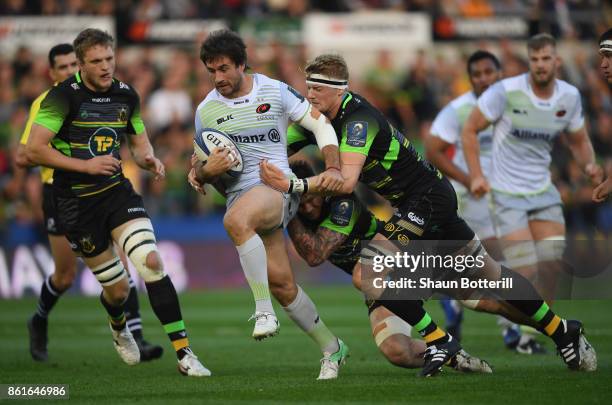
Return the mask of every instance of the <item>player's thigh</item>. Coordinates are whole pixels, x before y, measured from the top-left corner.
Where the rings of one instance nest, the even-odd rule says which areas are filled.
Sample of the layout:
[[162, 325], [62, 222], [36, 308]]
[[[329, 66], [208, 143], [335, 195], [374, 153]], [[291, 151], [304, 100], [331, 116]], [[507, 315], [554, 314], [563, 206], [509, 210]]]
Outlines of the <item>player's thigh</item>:
[[534, 240], [544, 240], [548, 238], [564, 236], [566, 230], [565, 225], [566, 224], [554, 221], [534, 219], [529, 221], [529, 227]]
[[51, 251], [55, 265], [55, 273], [62, 279], [67, 278], [74, 279], [75, 273], [76, 275], [77, 265], [76, 254], [73, 252], [69, 242], [65, 236], [49, 234], [48, 237]]
[[235, 200], [227, 210], [224, 221], [232, 223], [236, 222], [246, 224], [249, 228], [259, 232], [263, 232], [274, 228], [280, 226], [283, 213], [283, 204], [284, 200], [281, 193], [266, 186], [262, 185], [257, 185], [247, 191]]

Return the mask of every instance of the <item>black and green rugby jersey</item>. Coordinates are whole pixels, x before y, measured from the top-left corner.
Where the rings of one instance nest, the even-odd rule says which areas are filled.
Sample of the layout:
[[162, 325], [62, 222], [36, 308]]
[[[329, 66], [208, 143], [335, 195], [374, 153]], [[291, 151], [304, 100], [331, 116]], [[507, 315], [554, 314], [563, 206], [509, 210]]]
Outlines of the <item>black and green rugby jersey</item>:
[[330, 230], [347, 236], [345, 242], [333, 252], [328, 259], [333, 264], [351, 275], [354, 266], [360, 255], [361, 247], [361, 241], [372, 239], [376, 233], [378, 223], [375, 217], [355, 195], [350, 195], [342, 196], [326, 197], [323, 204], [321, 217], [322, 219], [318, 221], [309, 221], [300, 215], [300, 219], [308, 229], [316, 232], [319, 227], [326, 228]]
[[[112, 154], [115, 158], [120, 159], [119, 149], [123, 136], [142, 134], [145, 128], [140, 115], [140, 104], [139, 97], [135, 90], [123, 82], [114, 79], [111, 88], [105, 92], [96, 92], [86, 87], [78, 72], [74, 77], [70, 78], [51, 89], [43, 101], [34, 122], [48, 129], [56, 134], [50, 144], [64, 155], [79, 159], [88, 160], [96, 156]], [[57, 169], [54, 174], [54, 186], [70, 191], [74, 195], [81, 197], [97, 194], [114, 186], [125, 180], [121, 169], [110, 176], [73, 172]]]
[[[418, 194], [434, 182], [442, 180], [442, 174], [414, 150], [409, 140], [390, 124], [384, 116], [364, 98], [355, 93], [347, 92], [337, 115], [331, 122], [338, 137], [340, 152], [356, 152], [367, 156], [359, 180], [386, 199], [394, 206], [402, 202], [410, 195]], [[294, 124], [288, 129], [288, 148], [295, 152], [308, 144], [317, 143], [313, 134]]]

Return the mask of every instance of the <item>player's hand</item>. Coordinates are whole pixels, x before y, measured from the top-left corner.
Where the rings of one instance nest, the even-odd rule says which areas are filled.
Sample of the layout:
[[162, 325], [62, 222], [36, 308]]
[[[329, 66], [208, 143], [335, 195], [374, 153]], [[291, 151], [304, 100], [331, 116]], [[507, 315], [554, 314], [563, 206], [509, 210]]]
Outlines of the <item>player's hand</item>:
[[260, 177], [264, 184], [268, 185], [272, 188], [282, 192], [287, 193], [289, 189], [290, 181], [280, 169], [266, 160], [262, 160], [260, 163]]
[[216, 177], [226, 172], [230, 169], [235, 166], [239, 163], [235, 157], [235, 153], [229, 148], [215, 148], [210, 155], [204, 166], [203, 165], [204, 169], [203, 169], [208, 177]]
[[188, 181], [192, 188], [198, 192], [204, 195], [206, 195], [206, 191], [205, 191], [203, 183], [199, 182], [197, 178], [196, 172], [196, 168], [192, 167], [189, 172], [188, 177]]
[[594, 202], [599, 203], [605, 201], [612, 191], [612, 177], [608, 177], [605, 181], [600, 184], [593, 190], [592, 199]]
[[155, 174], [155, 180], [159, 180], [165, 177], [165, 167], [161, 161], [157, 158], [151, 154], [147, 154], [144, 158], [144, 163], [146, 168], [154, 174]]
[[592, 185], [597, 186], [601, 185], [603, 181], [604, 177], [604, 173], [603, 168], [599, 165], [594, 163], [590, 163], [586, 165], [585, 170], [586, 175], [588, 176], [590, 180]]
[[318, 177], [319, 177], [318, 186], [322, 191], [331, 192], [336, 192], [342, 189], [344, 183], [344, 179], [341, 173], [338, 169], [334, 168], [330, 168], [325, 171], [319, 174]]
[[488, 182], [485, 177], [481, 176], [477, 176], [472, 179], [470, 183], [470, 191], [476, 198], [480, 198], [486, 194], [490, 191], [490, 186]]
[[120, 168], [121, 164], [119, 160], [115, 158], [111, 155], [105, 155], [101, 156], [97, 156], [91, 159], [85, 161], [85, 173], [92, 175], [104, 175], [109, 176], [115, 174]]

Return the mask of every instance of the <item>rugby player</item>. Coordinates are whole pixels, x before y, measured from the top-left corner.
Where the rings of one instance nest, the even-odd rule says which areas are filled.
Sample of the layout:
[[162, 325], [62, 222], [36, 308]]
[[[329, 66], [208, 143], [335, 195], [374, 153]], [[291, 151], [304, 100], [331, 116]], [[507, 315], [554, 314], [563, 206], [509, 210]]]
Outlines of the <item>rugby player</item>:
[[[306, 194], [301, 197], [298, 213], [288, 224], [287, 229], [294, 246], [301, 257], [311, 266], [318, 266], [327, 260], [351, 276], [360, 256], [361, 242], [373, 238], [380, 223], [355, 194], [333, 197], [325, 197], [318, 195]], [[407, 368], [419, 368], [423, 366], [423, 354], [426, 349], [425, 342], [411, 338], [411, 326], [381, 305], [380, 301], [366, 300], [373, 337], [378, 348], [389, 362], [394, 365]], [[490, 373], [492, 369], [487, 362], [472, 356], [462, 350], [451, 360], [450, 365], [458, 371], [466, 371]], [[306, 161], [294, 161], [290, 166], [293, 173], [300, 178], [314, 177], [314, 172]], [[293, 124], [289, 130], [289, 140], [299, 138], [291, 135], [301, 130]], [[353, 277], [355, 288], [360, 289], [361, 279]], [[289, 153], [298, 152], [289, 144]]]
[[[479, 279], [498, 280], [503, 277], [514, 278], [516, 290], [530, 297], [539, 297], [530, 282], [488, 257], [475, 234], [457, 214], [456, 194], [449, 181], [434, 167], [418, 155], [408, 140], [387, 121], [384, 116], [362, 97], [348, 90], [348, 67], [340, 55], [327, 54], [318, 56], [305, 67], [308, 98], [315, 107], [330, 119], [339, 139], [342, 176], [345, 180], [342, 187], [335, 195], [351, 194], [359, 180], [385, 198], [394, 208], [394, 214], [377, 232], [372, 241], [384, 242], [395, 239], [402, 244], [409, 244], [412, 240], [464, 241], [456, 254], [483, 257], [484, 265], [470, 272], [469, 276]], [[557, 316], [542, 299], [523, 300], [507, 299], [507, 303], [527, 317], [531, 317], [545, 334], [553, 339], [570, 369], [592, 370], [596, 368], [595, 352], [584, 337], [581, 322], [567, 321]], [[422, 376], [435, 375], [448, 360], [461, 350], [461, 345], [434, 322], [424, 309], [422, 300], [394, 300], [397, 290], [386, 289], [379, 298], [387, 308], [414, 327], [424, 339], [428, 347], [425, 354]], [[279, 190], [315, 194], [321, 193], [318, 176], [306, 179], [287, 178], [284, 173], [269, 162], [263, 160], [260, 165], [263, 182]], [[362, 251], [362, 264], [368, 266], [376, 253], [372, 248]], [[476, 300], [482, 297], [471, 297]]]
[[[501, 65], [497, 58], [490, 52], [479, 50], [472, 54], [467, 60], [467, 71], [472, 89], [453, 100], [440, 111], [433, 123], [425, 144], [427, 158], [449, 178], [457, 194], [459, 213], [481, 240], [488, 253], [498, 261], [501, 257], [487, 198], [475, 198], [469, 192], [469, 178], [461, 144], [461, 130], [477, 99], [486, 89], [501, 78]], [[504, 318], [500, 317], [497, 322], [504, 327], [502, 334], [507, 347], [524, 354], [545, 353], [543, 347], [530, 335], [521, 333], [521, 329]], [[450, 333], [460, 339], [460, 330], [463, 317], [462, 307], [454, 300], [446, 298], [441, 301], [447, 319], [446, 326]], [[480, 163], [484, 173], [489, 173], [491, 159], [492, 131], [490, 126], [477, 134], [480, 150]], [[455, 148], [452, 160], [448, 155], [450, 148]]]
[[[500, 81], [484, 92], [463, 127], [462, 140], [470, 177], [470, 191], [478, 199], [490, 191], [497, 235], [502, 241], [503, 255], [508, 265], [533, 280], [541, 293], [549, 302], [553, 299], [556, 286], [556, 275], [563, 265], [562, 260], [565, 247], [565, 225], [560, 194], [551, 181], [550, 166], [553, 142], [562, 132], [566, 132], [569, 146], [575, 161], [596, 186], [603, 181], [603, 170], [595, 161], [595, 155], [585, 126], [579, 91], [574, 86], [555, 78], [559, 62], [555, 40], [550, 34], [537, 34], [527, 41], [529, 72]], [[493, 124], [493, 160], [488, 181], [484, 176], [480, 163], [477, 133]]]
[[[36, 313], [27, 321], [30, 344], [30, 354], [35, 361], [46, 361], [48, 357], [47, 345], [48, 341], [48, 317], [52, 309], [63, 293], [69, 289], [73, 283], [76, 276], [77, 264], [77, 259], [56, 219], [57, 216], [53, 200], [53, 168], [40, 167], [40, 172], [43, 185], [43, 200], [42, 205], [45, 225], [54, 262], [54, 272], [46, 278], [42, 285]], [[143, 338], [137, 291], [134, 282], [129, 277], [130, 291], [125, 305], [126, 313], [126, 322], [136, 341], [140, 350], [141, 361], [146, 361], [158, 358], [163, 354], [163, 348], [158, 345], [152, 345]], [[78, 71], [77, 59], [71, 44], [59, 44], [51, 48], [48, 55], [49, 65], [49, 74], [55, 85], [67, 79]], [[16, 162], [22, 168], [29, 167], [25, 149], [32, 125], [41, 103], [50, 90], [45, 90], [31, 105], [29, 116], [16, 153]]]
[[53, 195], [58, 224], [62, 227], [74, 251], [81, 256], [102, 286], [101, 301], [109, 315], [109, 323], [115, 348], [124, 362], [130, 365], [140, 362], [140, 352], [132, 334], [126, 324], [125, 305], [129, 290], [127, 273], [113, 246], [113, 241], [126, 253], [145, 283], [152, 309], [162, 324], [176, 352], [179, 372], [189, 376], [208, 376], [211, 372], [203, 366], [190, 348], [177, 294], [169, 277], [164, 273], [152, 225], [142, 201], [122, 172], [119, 151], [121, 139], [126, 136], [134, 160], [142, 169], [150, 171], [158, 178], [164, 177], [165, 167], [155, 156], [140, 115], [139, 97], [132, 87], [114, 78], [115, 65], [113, 38], [107, 33], [97, 29], [87, 29], [79, 33], [73, 44], [80, 69], [74, 76], [52, 88], [41, 102], [40, 109], [36, 115], [26, 147], [26, 158], [33, 164], [54, 168]]
[[342, 183], [339, 167], [338, 144], [334, 131], [328, 120], [301, 95], [286, 84], [256, 73], [246, 73], [247, 65], [246, 47], [239, 35], [227, 30], [212, 32], [202, 44], [200, 57], [214, 83], [215, 87], [198, 106], [195, 118], [196, 132], [206, 128], [217, 129], [231, 136], [243, 157], [244, 171], [237, 177], [221, 176], [234, 164], [230, 150], [216, 148], [205, 164], [198, 161], [189, 174], [189, 181], [196, 189], [205, 183], [215, 183], [227, 195], [227, 210], [224, 217], [224, 226], [237, 249], [245, 276], [253, 293], [255, 305], [253, 337], [258, 340], [278, 333], [279, 325], [270, 298], [270, 289], [290, 318], [318, 344], [323, 354], [319, 379], [335, 379], [348, 353], [348, 347], [329, 330], [320, 317], [313, 302], [294, 280], [286, 250], [283, 229], [297, 210], [299, 198], [288, 193], [280, 193], [261, 183], [258, 163], [263, 159], [270, 159], [280, 166], [285, 173], [290, 174], [286, 148], [288, 119], [312, 131], [324, 157], [327, 169], [323, 175], [323, 188], [336, 191]]
[[[609, 85], [612, 85], [612, 29], [609, 29], [599, 37], [599, 53], [601, 60], [600, 67]], [[611, 170], [608, 170], [607, 179], [595, 188], [593, 192], [592, 198], [594, 202], [601, 202], [605, 201], [612, 191], [612, 175]]]

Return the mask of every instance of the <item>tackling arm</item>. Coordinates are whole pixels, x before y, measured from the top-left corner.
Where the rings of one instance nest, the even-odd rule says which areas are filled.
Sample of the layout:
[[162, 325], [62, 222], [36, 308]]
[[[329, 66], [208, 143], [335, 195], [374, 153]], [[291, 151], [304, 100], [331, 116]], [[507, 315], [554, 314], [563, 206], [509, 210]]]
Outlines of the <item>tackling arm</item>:
[[347, 236], [324, 227], [318, 227], [315, 233], [305, 226], [297, 216], [290, 221], [287, 228], [290, 237], [296, 249], [302, 258], [311, 266], [315, 266], [319, 265], [329, 258], [334, 251], [345, 242]]

